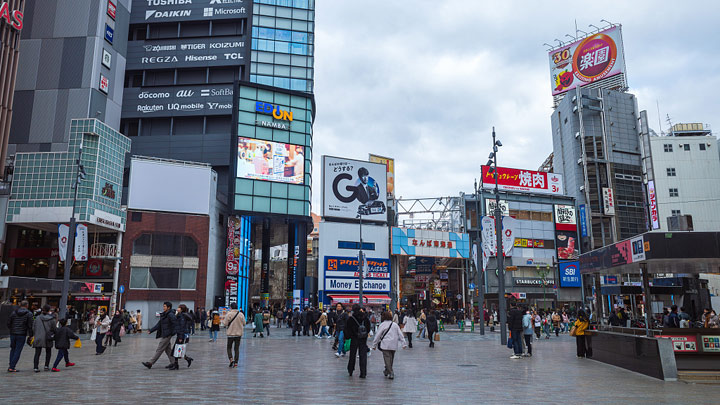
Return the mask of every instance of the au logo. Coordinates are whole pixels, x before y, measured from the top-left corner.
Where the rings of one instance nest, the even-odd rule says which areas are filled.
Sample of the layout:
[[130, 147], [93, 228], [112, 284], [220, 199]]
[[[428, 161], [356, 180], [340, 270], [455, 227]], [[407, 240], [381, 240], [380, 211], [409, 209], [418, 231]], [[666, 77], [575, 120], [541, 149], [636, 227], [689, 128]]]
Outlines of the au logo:
[[293, 121], [293, 113], [289, 111], [283, 110], [280, 109], [280, 106], [275, 106], [271, 104], [262, 102], [256, 102], [256, 111], [265, 114], [272, 115], [276, 119], [280, 120]]

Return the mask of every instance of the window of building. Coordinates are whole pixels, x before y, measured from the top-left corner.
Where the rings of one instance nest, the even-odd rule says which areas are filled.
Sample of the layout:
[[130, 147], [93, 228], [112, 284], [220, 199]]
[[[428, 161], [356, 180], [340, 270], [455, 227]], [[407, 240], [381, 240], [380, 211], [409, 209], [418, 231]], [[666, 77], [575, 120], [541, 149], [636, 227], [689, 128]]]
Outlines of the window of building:
[[[132, 212], [131, 215], [131, 221], [134, 222], [141, 222], [142, 220], [142, 212]], [[142, 234], [141, 236], [143, 236]]]
[[178, 38], [178, 23], [169, 23], [165, 24], [150, 24], [148, 39], [155, 39]]
[[[344, 249], [359, 250], [360, 246], [360, 242], [348, 241], [338, 241], [338, 248], [340, 249]], [[367, 250], [374, 251], [375, 249], [375, 243], [373, 243], [363, 242], [363, 250]]]
[[135, 289], [171, 289], [194, 290], [196, 286], [197, 269], [189, 269], [145, 267], [131, 267], [130, 284], [130, 288]]
[[679, 192], [678, 188], [670, 188], [669, 191], [669, 196], [672, 197], [679, 197]]
[[664, 152], [673, 152], [673, 145], [671, 144], [664, 144]]
[[686, 151], [690, 151], [690, 144], [684, 144], [683, 147], [684, 150]]
[[671, 210], [671, 215], [674, 216], [680, 216], [681, 214], [681, 210]]
[[205, 22], [182, 22], [180, 25], [180, 38], [195, 37], [204, 37], [209, 35], [210, 25], [209, 21]]
[[133, 241], [133, 249], [132, 253], [140, 255], [149, 255], [151, 251], [151, 234], [143, 234]]
[[139, 119], [135, 118], [136, 119], [125, 119], [121, 120], [120, 128], [120, 132], [129, 137], [138, 136], [139, 134]]
[[142, 234], [133, 241], [133, 254], [145, 255], [175, 256], [180, 257], [198, 257], [198, 246], [196, 241], [190, 236], [175, 234]]
[[176, 84], [204, 84], [206, 81], [207, 73], [205, 68], [198, 68], [194, 69], [177, 69], [177, 77]]
[[170, 85], [174, 84], [175, 74], [174, 70], [169, 69], [165, 70], [147, 70], [145, 73], [144, 86], [163, 86]]
[[702, 151], [706, 150], [706, 145], [704, 143], [700, 143], [699, 145], [699, 149]]
[[676, 169], [674, 168], [667, 168], [666, 170], [667, 176], [672, 177], [676, 176]]
[[173, 117], [173, 135], [199, 135], [203, 133], [204, 121], [203, 117]]

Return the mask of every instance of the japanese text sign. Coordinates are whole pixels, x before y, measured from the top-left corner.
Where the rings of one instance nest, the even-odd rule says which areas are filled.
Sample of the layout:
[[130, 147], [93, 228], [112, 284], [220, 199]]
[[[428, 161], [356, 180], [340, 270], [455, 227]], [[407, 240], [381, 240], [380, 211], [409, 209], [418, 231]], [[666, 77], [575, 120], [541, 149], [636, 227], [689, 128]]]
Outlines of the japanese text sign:
[[[498, 167], [497, 169], [498, 179], [498, 188], [505, 191], [526, 192], [557, 195], [563, 195], [563, 183], [562, 176], [558, 174], [528, 170]], [[495, 185], [494, 173], [490, 173], [489, 166], [482, 165], [482, 187], [485, 189], [494, 189]]]

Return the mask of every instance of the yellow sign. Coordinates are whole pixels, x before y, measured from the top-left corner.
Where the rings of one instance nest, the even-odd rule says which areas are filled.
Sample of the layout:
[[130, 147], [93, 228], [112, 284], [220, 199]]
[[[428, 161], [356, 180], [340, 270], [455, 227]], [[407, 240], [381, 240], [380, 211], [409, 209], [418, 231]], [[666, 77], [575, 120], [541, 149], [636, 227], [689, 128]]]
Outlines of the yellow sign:
[[385, 164], [387, 169], [387, 190], [388, 198], [392, 198], [394, 194], [394, 159], [384, 157], [376, 155], [370, 154], [368, 160], [369, 162]]

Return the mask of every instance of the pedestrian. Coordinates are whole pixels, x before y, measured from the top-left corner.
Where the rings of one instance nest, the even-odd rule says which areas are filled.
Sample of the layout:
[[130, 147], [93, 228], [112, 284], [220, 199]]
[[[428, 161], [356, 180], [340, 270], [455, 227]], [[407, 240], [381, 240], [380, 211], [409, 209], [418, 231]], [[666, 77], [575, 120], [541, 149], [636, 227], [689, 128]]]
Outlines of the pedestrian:
[[[179, 369], [178, 361], [180, 357], [187, 361], [187, 367], [189, 368], [194, 359], [187, 355], [187, 346], [191, 330], [191, 326], [194, 322], [191, 316], [189, 315], [187, 306], [184, 304], [180, 304], [176, 313], [176, 327], [175, 331], [176, 339], [173, 349], [174, 365], [170, 370], [175, 370]], [[177, 356], [175, 354], [178, 345], [185, 345], [185, 349], [181, 356]]]
[[7, 322], [7, 326], [10, 336], [10, 351], [8, 372], [17, 372], [16, 366], [20, 358], [24, 346], [26, 342], [26, 336], [33, 336], [33, 318], [32, 314], [28, 309], [29, 304], [27, 300], [22, 300], [18, 308], [13, 311], [9, 317]]
[[110, 330], [111, 337], [110, 344], [111, 346], [114, 340], [114, 346], [117, 346], [117, 343], [121, 342], [121, 330], [123, 326], [123, 319], [122, 314], [120, 310], [116, 310], [114, 315], [111, 321]]
[[541, 328], [542, 320], [539, 313], [536, 311], [534, 311], [533, 318], [534, 329], [536, 336], [537, 339], [540, 339], [541, 335]]
[[412, 338], [414, 334], [417, 330], [417, 321], [411, 309], [408, 309], [403, 317], [402, 324], [403, 325], [402, 330], [405, 335], [406, 336], [409, 348], [412, 348]]
[[678, 316], [680, 320], [680, 327], [683, 328], [689, 328], [690, 326], [690, 316], [686, 311], [685, 307], [681, 307]]
[[263, 311], [262, 316], [262, 321], [263, 329], [265, 329], [268, 337], [270, 336], [270, 326], [271, 316], [270, 312], [267, 308]]
[[[237, 303], [231, 303], [230, 306], [231, 310], [226, 315], [223, 322], [227, 330], [227, 353], [230, 363], [229, 368], [236, 368], [239, 360], [239, 347], [244, 330], [246, 322], [243, 312], [238, 310]], [[233, 347], [234, 349], [234, 358], [233, 355]]]
[[76, 364], [69, 361], [69, 355], [68, 351], [70, 347], [70, 339], [78, 340], [79, 338], [67, 325], [67, 319], [59, 319], [60, 328], [58, 328], [55, 334], [55, 347], [58, 351], [57, 356], [52, 368], [52, 372], [58, 372], [61, 370], [57, 368], [62, 358], [65, 362], [65, 367], [70, 367]]
[[400, 322], [399, 310], [398, 312], [397, 310], [393, 313], [392, 314], [392, 322], [396, 323], [394, 324], [399, 324]]
[[199, 310], [200, 325], [201, 331], [204, 331], [207, 327], [206, 322], [207, 324], [207, 314], [205, 309], [204, 307]]
[[575, 322], [573, 327], [574, 331], [571, 329], [570, 335], [576, 337], [577, 355], [578, 358], [588, 358], [592, 357], [592, 350], [587, 346], [586, 337], [586, 331], [589, 325], [589, 320], [584, 310], [578, 310], [577, 319]]
[[532, 357], [532, 346], [533, 326], [533, 322], [532, 315], [530, 311], [526, 309], [522, 319], [523, 332], [523, 336], [526, 348], [527, 348], [527, 353], [523, 355], [526, 357]]
[[96, 346], [96, 355], [101, 355], [105, 350], [105, 346], [103, 343], [103, 341], [106, 337], [110, 329], [111, 319], [106, 313], [105, 308], [100, 308], [94, 322], [94, 330]]
[[319, 326], [320, 327], [320, 331], [318, 335], [316, 335], [317, 338], [321, 338], [326, 335], [326, 338], [331, 338], [332, 336], [328, 333], [327, 328], [327, 322], [328, 318], [326, 313], [327, 312], [323, 311], [320, 316], [320, 317], [316, 322]]
[[43, 306], [41, 314], [34, 319], [33, 329], [34, 337], [32, 347], [35, 348], [34, 363], [34, 371], [39, 373], [39, 359], [44, 348], [45, 350], [45, 363], [44, 370], [48, 372], [51, 358], [51, 351], [53, 344], [56, 327], [55, 325], [56, 321], [50, 306], [46, 304]]
[[172, 303], [166, 301], [163, 305], [163, 311], [156, 325], [149, 329], [148, 334], [156, 333], [156, 339], [160, 339], [158, 346], [154, 355], [150, 361], [141, 363], [149, 370], [164, 352], [171, 363], [166, 368], [171, 369], [175, 369], [175, 360], [172, 349], [171, 340], [177, 328], [177, 320], [175, 314], [172, 310]]
[[377, 328], [378, 320], [376, 315], [374, 311], [370, 311], [370, 317], [371, 329], [373, 333], [375, 333]]
[[210, 341], [212, 342], [216, 342], [220, 326], [220, 319], [219, 312], [217, 308], [213, 308], [212, 312], [211, 312], [209, 321], [210, 325], [209, 327]]
[[418, 325], [419, 329], [418, 331], [417, 338], [421, 338], [419, 337], [425, 338], [426, 334], [426, 321], [427, 317], [426, 316], [425, 309], [421, 309], [421, 311], [420, 316], [418, 320]]
[[336, 335], [337, 341], [334, 349], [338, 351], [334, 354], [337, 357], [345, 356], [346, 352], [344, 343], [346, 338], [345, 334], [345, 330], [349, 316], [342, 304], [337, 304], [336, 310], [338, 313], [336, 324]]
[[367, 339], [369, 334], [370, 326], [369, 320], [366, 313], [361, 310], [360, 304], [354, 304], [352, 308], [352, 313], [346, 322], [345, 329], [345, 338], [350, 339], [350, 351], [347, 369], [351, 377], [355, 369], [356, 355], [359, 355], [360, 378], [366, 378], [367, 370], [367, 358], [368, 354]]
[[554, 311], [552, 315], [552, 324], [557, 338], [559, 336], [561, 321], [562, 319], [557, 311]]
[[524, 333], [523, 330], [523, 314], [515, 302], [511, 302], [510, 306], [511, 308], [508, 314], [507, 321], [508, 329], [510, 332], [510, 337], [512, 340], [512, 346], [514, 353], [510, 358], [513, 359], [518, 359], [522, 358], [522, 337]]
[[390, 379], [394, 379], [394, 372], [393, 367], [395, 352], [401, 348], [405, 348], [407, 345], [403, 333], [400, 328], [396, 323], [392, 322], [393, 316], [389, 311], [384, 311], [381, 316], [381, 323], [373, 340], [372, 346], [373, 350], [378, 348], [382, 351], [385, 368], [383, 374]]
[[141, 311], [139, 308], [136, 312], [136, 317], [135, 315], [137, 325], [136, 330], [137, 332], [142, 333], [142, 328], [143, 330], [142, 323], [142, 316]]
[[427, 336], [430, 342], [428, 347], [435, 347], [434, 342], [433, 335], [438, 332], [438, 327], [437, 312], [433, 310], [430, 310], [427, 316], [426, 320], [426, 324]]
[[490, 319], [490, 315], [488, 310], [487, 309], [483, 309], [483, 319], [487, 327], [489, 327]]
[[566, 311], [563, 311], [562, 314], [563, 329], [563, 333], [568, 333], [569, 331], [569, 319], [568, 315]]
[[680, 326], [680, 319], [678, 315], [678, 309], [677, 305], [672, 305], [669, 313], [667, 317], [665, 317], [665, 321], [663, 327], [666, 328], [679, 328]]
[[192, 311], [194, 310], [190, 310], [188, 314], [189, 315], [191, 319], [190, 328], [190, 334], [193, 335], [195, 334], [196, 324], [196, 314]]
[[298, 336], [299, 336], [301, 332], [301, 314], [298, 307], [295, 307], [291, 318], [292, 320], [292, 336], [296, 336], [296, 332]]
[[263, 338], [263, 330], [264, 332], [263, 323], [263, 316], [262, 312], [257, 312], [255, 313], [254, 318], [254, 324], [253, 337], [257, 337], [257, 333], [260, 333], [260, 337]]

